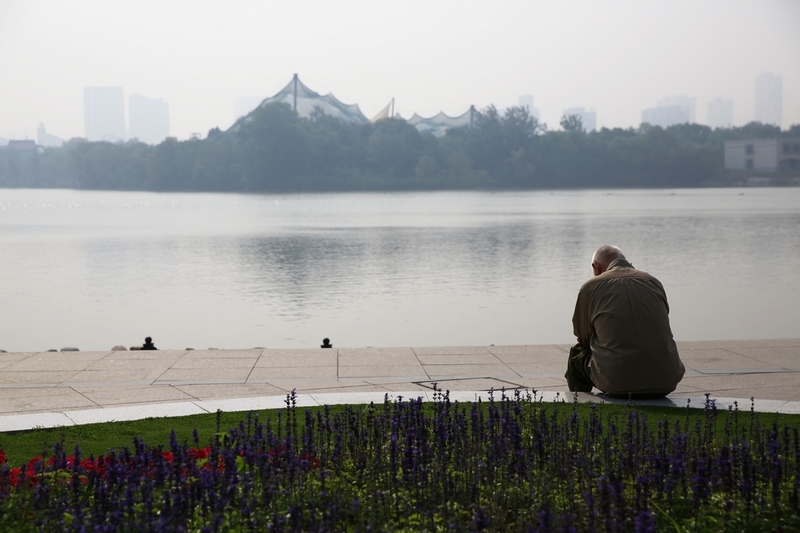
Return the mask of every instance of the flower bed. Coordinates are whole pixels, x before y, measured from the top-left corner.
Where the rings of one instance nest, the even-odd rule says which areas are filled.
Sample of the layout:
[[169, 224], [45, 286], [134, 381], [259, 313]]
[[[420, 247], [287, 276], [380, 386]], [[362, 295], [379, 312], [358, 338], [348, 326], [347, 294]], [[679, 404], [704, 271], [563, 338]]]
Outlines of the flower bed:
[[27, 465], [9, 466], [0, 451], [0, 531], [362, 531], [366, 530], [465, 531], [512, 531], [799, 530], [800, 446], [797, 427], [762, 426], [750, 414], [736, 410], [718, 412], [710, 401], [700, 423], [653, 421], [632, 407], [626, 416], [604, 416], [596, 405], [584, 410], [571, 403], [545, 404], [530, 394], [520, 393], [481, 403], [458, 404], [440, 392], [431, 406], [415, 400], [307, 412], [295, 408], [293, 395], [274, 419], [262, 421], [254, 415], [207, 446], [200, 442], [180, 443], [174, 436], [167, 450], [135, 440], [132, 446], [100, 457], [82, 457], [79, 449], [69, 455], [57, 445], [50, 456], [33, 458]]

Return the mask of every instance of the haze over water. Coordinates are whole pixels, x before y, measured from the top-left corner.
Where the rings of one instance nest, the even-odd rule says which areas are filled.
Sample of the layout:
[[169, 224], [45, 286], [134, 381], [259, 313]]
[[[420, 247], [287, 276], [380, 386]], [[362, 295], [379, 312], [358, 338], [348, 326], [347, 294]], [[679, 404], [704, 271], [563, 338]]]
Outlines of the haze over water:
[[600, 243], [621, 245], [634, 265], [660, 278], [670, 298], [673, 331], [678, 340], [779, 338], [798, 337], [796, 303], [800, 290], [796, 269], [800, 261], [800, 188], [516, 192], [500, 193], [470, 192], [262, 195], [26, 190], [0, 190], [0, 348], [10, 351], [40, 351], [74, 345], [82, 350], [106, 350], [117, 344], [138, 346], [149, 334], [159, 348], [317, 347], [326, 336], [338, 347], [572, 343], [571, 317], [578, 286], [590, 276], [590, 255]]
[[393, 99], [401, 116], [461, 115], [473, 105], [479, 110], [493, 104], [502, 109], [519, 103], [519, 95], [531, 95], [544, 123], [555, 131], [566, 108], [596, 109], [598, 128], [639, 127], [643, 110], [656, 106], [661, 99], [682, 95], [696, 99], [694, 120], [706, 125], [708, 103], [717, 98], [733, 102], [733, 126], [741, 126], [755, 119], [755, 81], [761, 73], [770, 72], [783, 78], [783, 129], [800, 121], [800, 4], [795, 0], [602, 0], [510, 0], [490, 2], [456, 0], [363, 2], [355, 0], [291, 2], [268, 2], [253, 0], [172, 2], [140, 0], [45, 2], [38, 0], [2, 0], [0, 10], [0, 139], [35, 139], [41, 122], [49, 133], [65, 140], [85, 136], [83, 88], [108, 85], [124, 89], [125, 96], [142, 95], [169, 103], [170, 135], [183, 140], [217, 127], [227, 129], [234, 123], [237, 98], [264, 99], [281, 90], [297, 72], [304, 83], [322, 94], [330, 92], [347, 105], [357, 103], [366, 116], [373, 117]]

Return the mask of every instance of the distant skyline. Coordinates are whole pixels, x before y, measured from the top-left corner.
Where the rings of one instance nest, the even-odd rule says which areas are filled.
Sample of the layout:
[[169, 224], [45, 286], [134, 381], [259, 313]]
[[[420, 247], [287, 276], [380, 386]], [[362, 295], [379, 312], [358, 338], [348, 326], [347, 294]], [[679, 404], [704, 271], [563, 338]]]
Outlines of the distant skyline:
[[169, 129], [169, 105], [161, 99], [148, 98], [142, 95], [129, 95], [128, 100], [128, 126], [127, 135], [129, 139], [136, 138], [143, 142], [150, 144], [157, 144], [170, 136]]
[[677, 95], [695, 99], [697, 123], [706, 124], [708, 104], [716, 99], [732, 102], [732, 125], [739, 126], [755, 119], [755, 80], [764, 72], [780, 77], [783, 83], [782, 127], [800, 123], [800, 2], [793, 0], [651, 0], [561, 1], [509, 0], [490, 3], [473, 0], [428, 2], [420, 0], [271, 3], [254, 0], [171, 2], [148, 0], [72, 0], [68, 3], [43, 0], [0, 0], [0, 138], [35, 140], [40, 123], [51, 134], [64, 139], [85, 136], [83, 89], [95, 86], [122, 87], [126, 98], [141, 94], [169, 105], [169, 133], [183, 140], [198, 132], [203, 138], [212, 127], [227, 129], [234, 122], [237, 100], [250, 96], [270, 97], [286, 85], [295, 72], [309, 88], [358, 106], [370, 118], [395, 98], [395, 110], [403, 116], [459, 115], [473, 105], [480, 109], [492, 104], [501, 109], [518, 104], [520, 95], [531, 95], [548, 129], [558, 129], [563, 110], [582, 107], [596, 111], [597, 127], [638, 127], [643, 111]]
[[755, 119], [762, 122], [779, 126], [782, 126], [783, 122], [782, 103], [784, 90], [782, 78], [771, 73], [763, 73], [756, 79], [755, 86]]
[[84, 92], [83, 106], [84, 112], [84, 137], [90, 141], [104, 141], [115, 142], [126, 139], [126, 128], [124, 94], [123, 89], [118, 87], [85, 87]]

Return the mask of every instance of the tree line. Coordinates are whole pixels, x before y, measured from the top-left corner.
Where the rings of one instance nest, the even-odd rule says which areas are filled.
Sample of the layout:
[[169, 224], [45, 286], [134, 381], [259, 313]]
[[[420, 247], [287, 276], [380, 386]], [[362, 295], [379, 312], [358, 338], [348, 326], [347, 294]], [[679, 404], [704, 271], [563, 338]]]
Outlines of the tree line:
[[723, 172], [723, 148], [725, 140], [800, 137], [800, 124], [782, 132], [779, 127], [754, 122], [738, 128], [714, 129], [696, 124], [681, 124], [664, 128], [644, 124], [637, 128], [617, 128], [586, 132], [577, 116], [563, 117], [560, 130], [549, 130], [523, 107], [512, 107], [501, 113], [493, 105], [477, 113], [472, 126], [451, 129], [442, 137], [420, 132], [402, 119], [386, 119], [363, 125], [348, 124], [315, 109], [309, 118], [301, 118], [286, 104], [275, 103], [260, 108], [226, 132], [213, 128], [204, 139], [180, 141], [170, 137], [154, 147], [134, 140], [122, 143], [92, 142], [75, 138], [56, 148], [45, 148], [26, 156], [8, 151], [0, 161], [0, 187], [47, 187], [114, 190], [282, 192], [381, 190], [594, 188], [617, 187], [692, 187], [718, 181]]

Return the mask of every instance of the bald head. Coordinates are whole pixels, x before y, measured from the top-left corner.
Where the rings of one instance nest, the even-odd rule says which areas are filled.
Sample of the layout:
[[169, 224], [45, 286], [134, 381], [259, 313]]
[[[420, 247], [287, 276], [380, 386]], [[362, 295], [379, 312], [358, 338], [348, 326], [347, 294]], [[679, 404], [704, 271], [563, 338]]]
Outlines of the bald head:
[[625, 256], [621, 249], [612, 245], [604, 245], [596, 250], [592, 258], [592, 267], [595, 275], [599, 275], [606, 271], [612, 262], [617, 259], [625, 259]]

